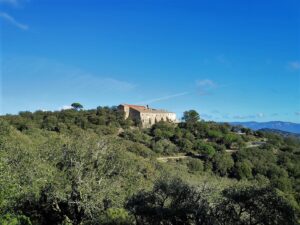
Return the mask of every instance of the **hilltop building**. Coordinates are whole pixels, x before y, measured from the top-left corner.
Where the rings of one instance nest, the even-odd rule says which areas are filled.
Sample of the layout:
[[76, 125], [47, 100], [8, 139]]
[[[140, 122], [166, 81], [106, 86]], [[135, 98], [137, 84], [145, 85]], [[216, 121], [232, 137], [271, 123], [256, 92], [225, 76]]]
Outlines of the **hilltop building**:
[[160, 121], [163, 121], [176, 122], [176, 114], [165, 110], [155, 109], [149, 108], [149, 106], [132, 105], [128, 104], [122, 104], [118, 106], [118, 109], [123, 112], [124, 112], [126, 120], [129, 116], [132, 120], [139, 121], [141, 122], [143, 127], [149, 127], [156, 123]]

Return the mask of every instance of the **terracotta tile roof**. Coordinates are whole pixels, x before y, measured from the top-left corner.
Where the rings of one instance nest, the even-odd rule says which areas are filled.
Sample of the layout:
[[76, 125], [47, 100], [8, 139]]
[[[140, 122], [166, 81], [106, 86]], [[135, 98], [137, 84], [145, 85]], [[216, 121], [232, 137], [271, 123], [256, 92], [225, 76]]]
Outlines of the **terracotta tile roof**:
[[125, 104], [125, 106], [129, 106], [127, 107], [132, 108], [136, 110], [141, 111], [147, 110], [148, 109], [144, 106], [136, 105]]
[[136, 105], [126, 104], [121, 104], [124, 106], [128, 106], [128, 107], [136, 110], [140, 112], [147, 113], [171, 113], [165, 110], [156, 109], [148, 108], [145, 106]]

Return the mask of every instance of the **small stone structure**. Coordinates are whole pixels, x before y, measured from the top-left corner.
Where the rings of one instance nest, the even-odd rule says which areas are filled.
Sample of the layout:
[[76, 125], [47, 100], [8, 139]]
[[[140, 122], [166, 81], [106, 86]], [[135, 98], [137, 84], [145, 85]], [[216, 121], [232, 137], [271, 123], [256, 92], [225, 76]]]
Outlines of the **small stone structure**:
[[118, 109], [123, 112], [124, 112], [126, 120], [129, 117], [134, 120], [136, 121], [140, 121], [143, 127], [150, 127], [154, 124], [160, 121], [163, 121], [176, 122], [176, 114], [165, 110], [153, 109], [148, 107], [148, 105], [146, 106], [134, 105], [126, 104], [122, 104], [118, 106]]

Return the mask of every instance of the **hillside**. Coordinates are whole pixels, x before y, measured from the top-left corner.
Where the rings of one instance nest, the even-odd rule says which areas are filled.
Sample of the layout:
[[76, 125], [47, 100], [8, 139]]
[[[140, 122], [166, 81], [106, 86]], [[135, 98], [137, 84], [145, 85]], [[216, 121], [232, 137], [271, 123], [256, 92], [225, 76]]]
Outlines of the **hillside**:
[[185, 121], [178, 124], [159, 122], [150, 128], [144, 129], [137, 123], [128, 119], [114, 107], [100, 107], [92, 110], [77, 110], [73, 109], [51, 112], [21, 112], [17, 115], [0, 116], [0, 225], [16, 220], [16, 224], [138, 224], [257, 224], [297, 224], [299, 212], [300, 143], [299, 139], [266, 132], [237, 127], [227, 124], [201, 121], [195, 111], [186, 111], [184, 115]]
[[265, 128], [263, 129], [258, 130], [264, 132], [269, 133], [273, 133], [281, 135], [287, 137], [293, 137], [300, 138], [300, 133], [295, 133], [279, 130], [267, 128]]
[[256, 122], [252, 121], [250, 122], [231, 122], [230, 124], [237, 126], [243, 126], [252, 129], [252, 130], [269, 129], [279, 130], [288, 132], [300, 134], [300, 124], [296, 123], [286, 122], [279, 121], [261, 122]]

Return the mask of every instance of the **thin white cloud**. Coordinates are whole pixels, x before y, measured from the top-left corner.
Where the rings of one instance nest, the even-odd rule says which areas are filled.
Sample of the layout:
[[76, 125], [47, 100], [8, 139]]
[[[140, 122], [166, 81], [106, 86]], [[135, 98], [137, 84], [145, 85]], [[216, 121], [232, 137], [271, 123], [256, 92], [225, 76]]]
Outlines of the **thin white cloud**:
[[296, 70], [300, 70], [300, 61], [293, 61], [288, 63], [288, 68], [291, 70], [295, 71]]
[[232, 117], [235, 119], [252, 119], [256, 117], [252, 115], [251, 115], [236, 115]]
[[199, 87], [212, 88], [217, 87], [217, 84], [213, 81], [209, 79], [205, 79], [201, 80], [198, 80], [196, 81], [196, 85]]
[[264, 117], [265, 116], [264, 113], [258, 113], [256, 116], [260, 118]]
[[61, 107], [60, 106], [59, 110], [64, 110], [73, 109], [73, 107], [69, 105], [65, 105]]
[[148, 104], [156, 102], [163, 101], [171, 99], [182, 96], [189, 94], [189, 92], [181, 92], [183, 93], [179, 93], [171, 95], [161, 97], [152, 99], [137, 103], [135, 104]]
[[197, 89], [198, 93], [198, 94], [203, 95], [207, 95], [211, 93], [209, 92], [213, 89], [217, 88], [219, 86], [212, 80], [208, 79], [204, 79], [202, 80], [197, 80], [196, 82], [196, 86], [198, 90]]
[[0, 18], [1, 18], [5, 20], [11, 24], [15, 26], [20, 29], [24, 30], [28, 30], [29, 28], [28, 26], [17, 21], [15, 18], [8, 14], [4, 12], [0, 12]]
[[260, 113], [249, 115], [236, 115], [232, 117], [235, 119], [252, 119], [261, 118], [265, 117], [265, 114], [260, 112]]

